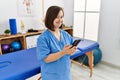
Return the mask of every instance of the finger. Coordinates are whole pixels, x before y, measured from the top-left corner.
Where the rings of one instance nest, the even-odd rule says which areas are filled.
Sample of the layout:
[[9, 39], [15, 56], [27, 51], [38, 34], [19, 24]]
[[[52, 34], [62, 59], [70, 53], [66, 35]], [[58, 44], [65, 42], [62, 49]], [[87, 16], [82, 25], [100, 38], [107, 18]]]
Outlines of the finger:
[[76, 45], [75, 47], [74, 45], [74, 49], [77, 49]]
[[76, 47], [73, 47], [72, 50], [72, 52], [76, 52], [77, 48], [76, 50]]
[[63, 47], [68, 47], [70, 45], [66, 45]]
[[69, 48], [72, 48], [72, 45], [69, 45]]
[[70, 49], [76, 49], [76, 46], [74, 46]]
[[70, 45], [65, 46], [69, 49], [73, 46], [71, 45]]

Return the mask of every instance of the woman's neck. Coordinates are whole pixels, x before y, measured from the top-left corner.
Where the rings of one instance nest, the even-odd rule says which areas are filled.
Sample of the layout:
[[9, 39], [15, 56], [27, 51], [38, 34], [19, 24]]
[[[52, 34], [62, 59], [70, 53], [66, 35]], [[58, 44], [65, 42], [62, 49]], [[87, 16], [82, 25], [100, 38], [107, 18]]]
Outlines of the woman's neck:
[[60, 33], [60, 29], [59, 28], [55, 28], [54, 31], [50, 30], [51, 32], [55, 34], [59, 34]]
[[50, 30], [54, 36], [58, 39], [59, 42], [61, 37], [60, 30], [59, 29], [55, 29], [55, 31], [52, 31]]

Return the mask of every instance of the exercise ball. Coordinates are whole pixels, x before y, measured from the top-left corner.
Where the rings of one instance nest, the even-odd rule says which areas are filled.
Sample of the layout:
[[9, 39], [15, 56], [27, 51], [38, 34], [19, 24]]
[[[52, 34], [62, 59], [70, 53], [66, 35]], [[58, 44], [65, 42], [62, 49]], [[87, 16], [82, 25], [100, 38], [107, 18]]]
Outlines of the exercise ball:
[[[98, 64], [101, 60], [102, 56], [102, 52], [101, 52], [100, 48], [97, 48], [93, 50], [94, 62], [93, 60], [94, 65]], [[85, 55], [83, 55], [79, 57], [79, 61], [83, 61], [83, 64], [88, 65], [88, 57]]]
[[3, 53], [9, 53], [10, 51], [10, 45], [8, 44], [2, 44], [1, 47]]
[[16, 51], [21, 50], [21, 43], [18, 41], [13, 41], [11, 44], [11, 49], [12, 51]]

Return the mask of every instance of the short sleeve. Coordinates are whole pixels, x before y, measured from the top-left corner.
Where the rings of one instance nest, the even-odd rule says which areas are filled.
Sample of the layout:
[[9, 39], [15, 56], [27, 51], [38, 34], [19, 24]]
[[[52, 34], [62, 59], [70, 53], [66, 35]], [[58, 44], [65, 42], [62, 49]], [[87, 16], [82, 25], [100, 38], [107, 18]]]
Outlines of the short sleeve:
[[64, 32], [66, 33], [66, 37], [71, 45], [73, 42], [73, 38], [68, 32]]
[[36, 47], [37, 51], [37, 54], [38, 60], [44, 60], [44, 57], [45, 59], [48, 55], [49, 53], [50, 55], [50, 50], [47, 43], [47, 42], [48, 41], [43, 38], [39, 37], [37, 41], [37, 49]]
[[70, 44], [74, 43], [73, 42], [73, 38], [68, 32], [69, 41], [70, 39]]

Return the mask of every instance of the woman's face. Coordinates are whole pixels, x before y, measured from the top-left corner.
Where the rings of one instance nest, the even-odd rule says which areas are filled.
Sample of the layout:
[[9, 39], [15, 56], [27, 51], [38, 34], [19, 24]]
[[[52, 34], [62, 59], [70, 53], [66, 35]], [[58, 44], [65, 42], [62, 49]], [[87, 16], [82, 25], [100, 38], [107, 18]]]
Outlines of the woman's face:
[[55, 28], [59, 28], [63, 23], [63, 14], [62, 10], [60, 10], [56, 18], [54, 19], [53, 24]]

